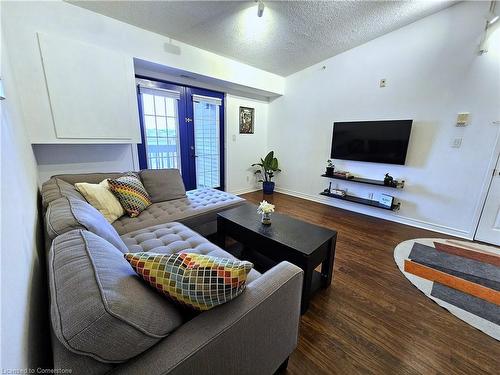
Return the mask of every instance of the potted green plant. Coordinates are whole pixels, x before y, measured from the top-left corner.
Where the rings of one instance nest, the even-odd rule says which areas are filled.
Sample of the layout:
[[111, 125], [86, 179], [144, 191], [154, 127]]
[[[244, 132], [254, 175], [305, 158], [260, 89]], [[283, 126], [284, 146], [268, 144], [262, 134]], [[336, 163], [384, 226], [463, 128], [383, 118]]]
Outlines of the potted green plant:
[[327, 162], [326, 172], [325, 175], [330, 177], [333, 176], [334, 172], [334, 166], [333, 161], [332, 159], [328, 159]]
[[261, 162], [252, 164], [252, 167], [257, 166], [261, 168], [257, 170], [253, 173], [261, 175], [261, 179], [258, 181], [263, 183], [263, 190], [264, 194], [272, 194], [274, 190], [275, 184], [272, 180], [276, 172], [281, 172], [278, 166], [278, 160], [274, 156], [274, 151], [270, 151], [263, 160], [261, 157]]

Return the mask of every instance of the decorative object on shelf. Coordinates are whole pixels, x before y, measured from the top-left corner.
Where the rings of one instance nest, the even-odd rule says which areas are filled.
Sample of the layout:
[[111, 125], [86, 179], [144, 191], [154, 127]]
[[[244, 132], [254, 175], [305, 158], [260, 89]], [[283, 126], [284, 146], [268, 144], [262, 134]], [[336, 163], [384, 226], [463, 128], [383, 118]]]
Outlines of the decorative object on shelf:
[[254, 108], [244, 107], [239, 107], [239, 133], [242, 134], [253, 134], [254, 132], [254, 116], [255, 110]]
[[263, 160], [261, 157], [261, 162], [252, 164], [252, 167], [257, 166], [261, 168], [257, 170], [253, 173], [261, 175], [262, 178], [258, 181], [263, 183], [263, 190], [264, 194], [272, 194], [274, 191], [275, 183], [271, 180], [274, 176], [275, 172], [281, 172], [278, 166], [278, 160], [274, 156], [274, 151], [270, 151]]
[[327, 162], [326, 172], [325, 175], [328, 176], [333, 176], [334, 172], [334, 167], [333, 161], [332, 159], [328, 159]]
[[271, 213], [274, 212], [275, 206], [265, 200], [263, 200], [258, 207], [257, 212], [262, 215], [261, 216], [261, 220], [262, 224], [266, 225], [270, 225], [271, 223]]
[[334, 171], [333, 176], [344, 179], [351, 179], [355, 177], [349, 172], [347, 171]]
[[392, 207], [394, 199], [394, 197], [389, 195], [383, 194], [382, 194], [379, 199], [379, 203], [384, 206], [388, 208]]
[[334, 189], [330, 191], [330, 193], [337, 196], [344, 197], [346, 196], [346, 191], [339, 189]]
[[330, 186], [323, 191], [326, 193], [330, 193], [331, 191], [331, 187], [332, 183], [330, 181], [329, 185]]
[[393, 186], [395, 185], [394, 178], [387, 173], [386, 173], [384, 177], [384, 185], [389, 186]]

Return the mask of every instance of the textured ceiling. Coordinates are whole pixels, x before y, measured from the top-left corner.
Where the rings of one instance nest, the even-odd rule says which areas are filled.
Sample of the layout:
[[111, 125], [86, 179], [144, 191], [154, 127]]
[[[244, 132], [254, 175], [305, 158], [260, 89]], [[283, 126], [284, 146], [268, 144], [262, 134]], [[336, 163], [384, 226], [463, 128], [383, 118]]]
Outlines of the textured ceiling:
[[256, 3], [252, 1], [68, 1], [73, 4], [186, 43], [248, 64], [258, 68], [284, 76], [288, 75], [380, 36], [452, 5], [453, 1], [265, 1], [265, 10], [262, 18], [257, 17]]

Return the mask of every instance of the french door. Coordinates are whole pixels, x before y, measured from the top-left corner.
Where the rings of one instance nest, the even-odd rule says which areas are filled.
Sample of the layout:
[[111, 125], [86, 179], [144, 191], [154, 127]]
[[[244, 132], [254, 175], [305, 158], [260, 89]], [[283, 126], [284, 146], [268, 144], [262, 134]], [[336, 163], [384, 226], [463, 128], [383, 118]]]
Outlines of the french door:
[[224, 185], [224, 147], [224, 94], [214, 91], [137, 78], [138, 97], [142, 143], [138, 145], [139, 162], [141, 169], [152, 169], [175, 168], [180, 170], [187, 190], [199, 188], [212, 188], [223, 189]]

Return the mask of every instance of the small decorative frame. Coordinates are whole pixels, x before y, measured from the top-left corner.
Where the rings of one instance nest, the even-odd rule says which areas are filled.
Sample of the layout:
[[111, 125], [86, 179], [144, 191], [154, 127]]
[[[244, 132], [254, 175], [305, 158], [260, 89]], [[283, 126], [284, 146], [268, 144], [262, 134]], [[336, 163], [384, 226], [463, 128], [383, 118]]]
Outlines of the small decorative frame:
[[254, 134], [254, 117], [255, 109], [253, 108], [245, 107], [241, 107], [240, 105], [239, 110], [239, 133], [242, 134]]

